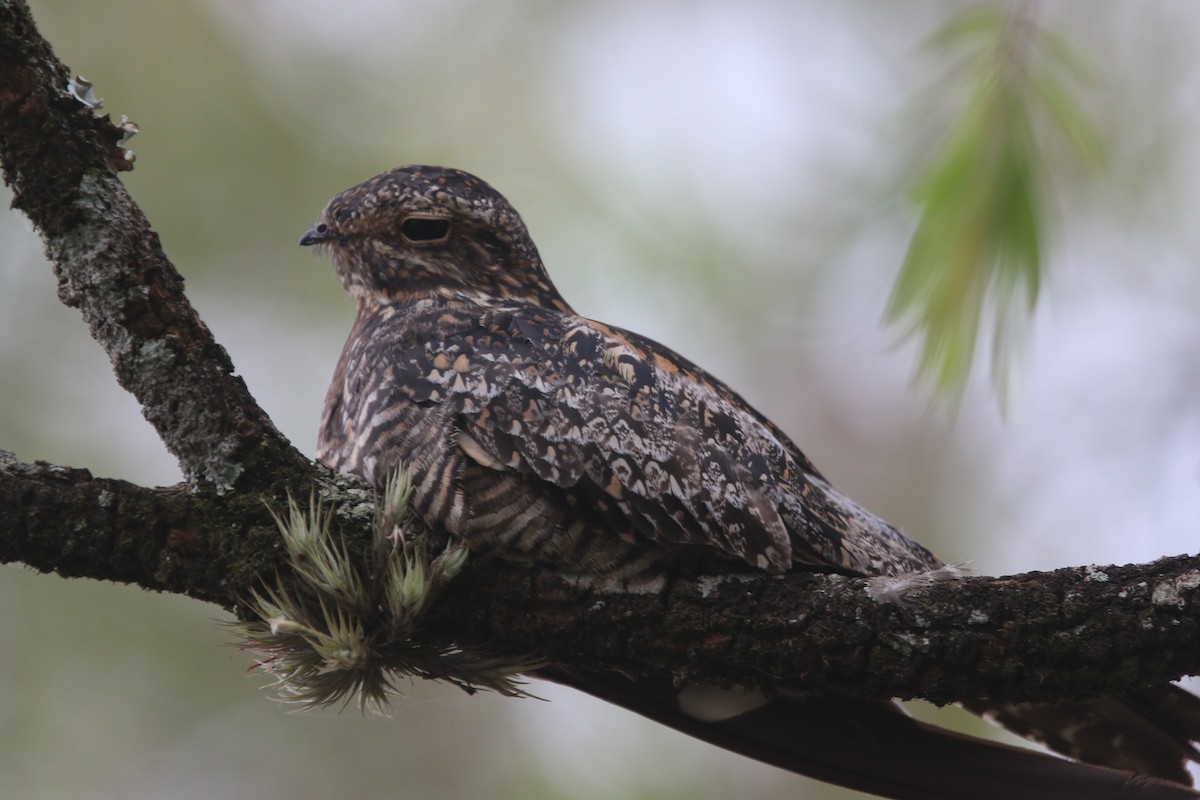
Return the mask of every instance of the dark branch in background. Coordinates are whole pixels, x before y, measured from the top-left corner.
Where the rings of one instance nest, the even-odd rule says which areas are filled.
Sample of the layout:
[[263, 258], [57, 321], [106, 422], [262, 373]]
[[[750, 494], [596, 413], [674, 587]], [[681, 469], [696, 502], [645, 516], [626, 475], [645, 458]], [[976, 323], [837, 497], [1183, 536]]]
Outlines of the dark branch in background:
[[[117, 143], [122, 131], [69, 90], [69, 75], [37, 32], [24, 2], [0, 0], [0, 161], [18, 207], [34, 222], [55, 265], [63, 301], [78, 308], [113, 362], [119, 382], [142, 403], [147, 417], [182, 465], [189, 484], [157, 490], [93, 477], [84, 470], [21, 463], [0, 451], [0, 562], [22, 562], [40, 571], [118, 581], [193, 596], [236, 611], [262, 578], [284, 569], [279, 538], [266, 504], [281, 508], [287, 487], [301, 500], [311, 492], [337, 505], [336, 532], [352, 553], [364, 553], [372, 537], [373, 506], [363, 485], [307, 461], [275, 430], [182, 294], [182, 280], [162, 252], [157, 238], [113, 171], [127, 164]], [[855, 695], [925, 697], [938, 702], [986, 695], [996, 700], [1063, 699], [1120, 691], [1200, 671], [1200, 560], [1177, 558], [1146, 566], [1072, 569], [1007, 578], [950, 581], [904, 594], [902, 601], [876, 601], [864, 591], [868, 582], [832, 576], [679, 576], [667, 585], [626, 592], [584, 589], [568, 579], [507, 564], [471, 563], [437, 601], [420, 634], [434, 645], [450, 643], [519, 658], [534, 656], [554, 666], [773, 688], [816, 689]]]

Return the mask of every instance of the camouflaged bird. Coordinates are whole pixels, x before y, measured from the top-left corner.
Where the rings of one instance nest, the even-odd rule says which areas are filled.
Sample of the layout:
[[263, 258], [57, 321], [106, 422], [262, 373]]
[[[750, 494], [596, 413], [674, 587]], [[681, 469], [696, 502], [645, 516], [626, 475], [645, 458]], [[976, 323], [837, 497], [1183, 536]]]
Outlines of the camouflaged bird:
[[[802, 569], [870, 576], [926, 572], [943, 566], [933, 554], [832, 487], [787, 436], [727, 386], [681, 356], [642, 336], [576, 315], [554, 287], [521, 218], [503, 197], [479, 178], [454, 169], [414, 166], [393, 169], [335, 196], [300, 243], [328, 248], [341, 283], [357, 303], [357, 315], [328, 392], [317, 448], [321, 461], [382, 486], [391, 470], [404, 463], [413, 475], [413, 506], [428, 524], [465, 538], [473, 549], [541, 563], [598, 581], [656, 572], [685, 552], [703, 552], [736, 568], [739, 562], [773, 573]], [[545, 674], [719, 745], [806, 774], [894, 798], [1195, 797], [1184, 763], [1198, 756], [1187, 740], [1200, 738], [1197, 698], [1170, 685], [1118, 701], [975, 709], [1073, 758], [1165, 778], [1156, 780], [981, 742], [912, 721], [887, 703], [726, 693], [723, 705], [708, 707], [709, 687], [682, 687], [614, 675]]]

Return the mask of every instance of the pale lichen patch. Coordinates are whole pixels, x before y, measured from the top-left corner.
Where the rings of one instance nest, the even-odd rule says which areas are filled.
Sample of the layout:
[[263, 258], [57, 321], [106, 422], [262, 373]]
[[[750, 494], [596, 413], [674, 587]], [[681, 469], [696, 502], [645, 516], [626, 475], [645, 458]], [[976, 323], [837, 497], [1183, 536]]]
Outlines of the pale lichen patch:
[[1152, 593], [1152, 602], [1158, 606], [1168, 606], [1182, 608], [1186, 606], [1190, 595], [1200, 586], [1200, 570], [1191, 570], [1178, 576], [1163, 580], [1155, 584]]

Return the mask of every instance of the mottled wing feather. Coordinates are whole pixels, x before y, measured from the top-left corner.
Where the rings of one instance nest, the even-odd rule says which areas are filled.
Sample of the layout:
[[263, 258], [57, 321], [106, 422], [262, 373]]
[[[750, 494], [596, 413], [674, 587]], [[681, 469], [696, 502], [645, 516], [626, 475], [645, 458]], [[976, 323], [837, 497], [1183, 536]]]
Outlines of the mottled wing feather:
[[[770, 571], [786, 569], [794, 562], [856, 574], [894, 574], [934, 569], [941, 564], [931, 553], [830, 487], [786, 436], [725, 385], [679, 355], [644, 337], [568, 314], [529, 308], [507, 310], [489, 317], [490, 325], [529, 345], [539, 365], [552, 371], [531, 387], [541, 393], [535, 413], [545, 415], [536, 435], [551, 444], [573, 443], [576, 426], [585, 431], [578, 451], [584, 463], [581, 472], [607, 491], [630, 517], [648, 523], [647, 533], [659, 541], [707, 544]], [[527, 452], [536, 460], [540, 445]]]
[[619, 332], [571, 315], [524, 308], [492, 315], [487, 321], [494, 335], [510, 337], [509, 352], [528, 351], [531, 368], [514, 370], [512, 379], [466, 422], [486, 448], [492, 442], [499, 460], [533, 472], [549, 483], [593, 495], [602, 493], [607, 504], [620, 512], [629, 526], [646, 539], [674, 545], [703, 544], [762, 567], [780, 570], [789, 567], [793, 557], [789, 534], [759, 475], [704, 434], [701, 411], [718, 400], [680, 371], [669, 374]]
[[[381, 408], [407, 404], [426, 408], [420, 416], [421, 437], [410, 431], [388, 451], [405, 454], [410, 464], [443, 477], [455, 468], [458, 487], [469, 477], [475, 485], [510, 471], [539, 480], [508, 487], [547, 495], [539, 519], [564, 529], [574, 516], [619, 538], [671, 545], [704, 545], [762, 568], [781, 572], [795, 562], [858, 574], [921, 570], [938, 565], [930, 554], [829, 488], [788, 440], [731, 391], [683, 358], [645, 339], [567, 313], [523, 306], [471, 313], [442, 306], [418, 310], [402, 322], [406, 337], [372, 353], [387, 364], [377, 386], [348, 387], [347, 397], [373, 397]], [[473, 494], [484, 487], [476, 485], [462, 499], [444, 492], [424, 504], [452, 521], [489, 511]], [[456, 415], [452, 427], [465, 435], [452, 451], [466, 457], [471, 467], [437, 462], [444, 443], [423, 435], [447, 421], [431, 408]], [[372, 431], [371, 416], [360, 409], [353, 424]], [[365, 337], [378, 344], [389, 326], [385, 322]], [[555, 504], [563, 509], [558, 518], [548, 509]], [[483, 477], [471, 478], [476, 468], [488, 470]]]
[[[321, 459], [381, 484], [380, 466], [403, 460], [418, 477], [415, 502], [426, 519], [469, 537], [474, 529], [493, 546], [524, 542], [522, 549], [574, 550], [584, 539], [615, 548], [617, 544], [702, 545], [760, 568], [781, 572], [796, 563], [855, 574], [903, 573], [933, 568], [940, 564], [930, 553], [828, 486], [788, 439], [728, 388], [678, 355], [646, 339], [564, 312], [523, 305], [490, 310], [427, 303], [364, 319], [350, 341], [365, 343], [344, 352], [323, 425]], [[356, 397], [354, 408], [339, 405]]]

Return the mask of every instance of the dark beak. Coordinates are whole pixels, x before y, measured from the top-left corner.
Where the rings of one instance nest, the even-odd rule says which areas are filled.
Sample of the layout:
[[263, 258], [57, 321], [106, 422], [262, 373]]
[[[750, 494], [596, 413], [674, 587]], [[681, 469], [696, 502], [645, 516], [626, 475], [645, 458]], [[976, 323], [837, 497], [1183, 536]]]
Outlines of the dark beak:
[[319, 223], [305, 233], [299, 241], [299, 246], [313, 246], [337, 238], [335, 233], [324, 223]]

